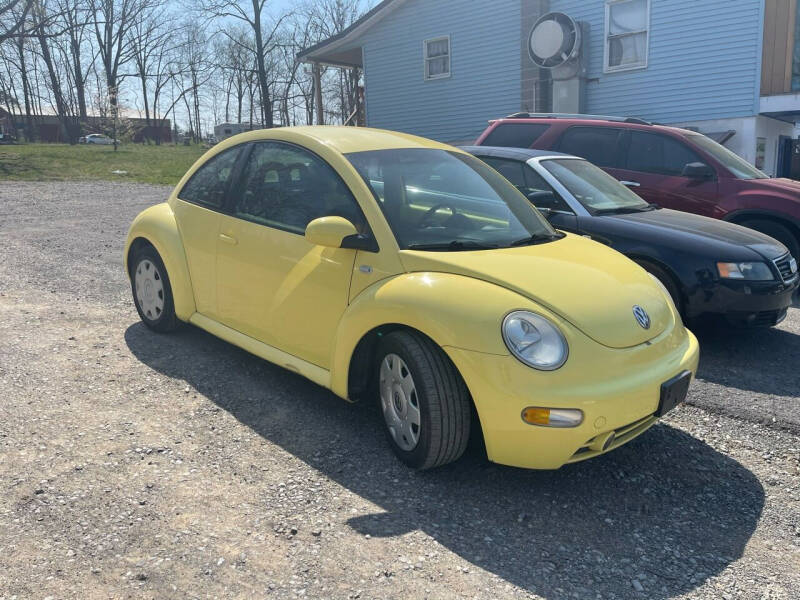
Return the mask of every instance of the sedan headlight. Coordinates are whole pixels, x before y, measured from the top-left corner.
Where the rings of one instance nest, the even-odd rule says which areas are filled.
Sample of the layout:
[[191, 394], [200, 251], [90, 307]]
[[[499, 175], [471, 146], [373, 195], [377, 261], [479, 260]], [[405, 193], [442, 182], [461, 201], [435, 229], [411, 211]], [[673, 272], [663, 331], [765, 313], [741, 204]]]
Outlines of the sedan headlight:
[[721, 278], [742, 280], [761, 281], [766, 281], [773, 280], [774, 276], [767, 264], [760, 262], [739, 262], [733, 263], [717, 262], [718, 271]]
[[502, 333], [505, 343], [514, 356], [528, 366], [541, 370], [555, 370], [562, 366], [568, 357], [568, 346], [566, 340], [558, 327], [542, 316], [528, 311], [515, 311], [508, 314], [505, 318], [502, 325]]

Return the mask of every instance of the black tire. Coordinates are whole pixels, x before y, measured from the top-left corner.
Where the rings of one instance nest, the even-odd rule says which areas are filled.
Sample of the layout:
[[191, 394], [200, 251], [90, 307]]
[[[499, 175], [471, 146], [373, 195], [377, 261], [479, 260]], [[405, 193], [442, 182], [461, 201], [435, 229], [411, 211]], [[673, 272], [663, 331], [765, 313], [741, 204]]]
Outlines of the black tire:
[[800, 241], [789, 228], [782, 224], [771, 220], [763, 219], [754, 219], [741, 222], [738, 224], [765, 234], [775, 239], [785, 245], [789, 251], [796, 259], [800, 260]]
[[[379, 344], [375, 368], [375, 387], [388, 441], [398, 458], [413, 469], [423, 470], [433, 468], [455, 461], [464, 453], [470, 438], [471, 412], [471, 400], [466, 386], [457, 370], [445, 353], [429, 339], [423, 335], [413, 331], [397, 331], [384, 336]], [[381, 394], [381, 369], [384, 362], [393, 355], [401, 358], [413, 380], [417, 405], [421, 419], [416, 445], [410, 449], [405, 449], [399, 445], [391, 432]]]
[[[157, 251], [151, 246], [147, 245], [139, 248], [132, 254], [130, 262], [131, 284], [132, 294], [137, 311], [142, 321], [151, 329], [161, 334], [175, 330], [178, 326], [179, 322], [175, 314], [173, 296], [167, 271]], [[148, 265], [154, 268], [154, 279], [161, 282], [162, 289], [153, 293], [157, 295], [162, 302], [160, 310], [142, 306], [137, 291], [137, 273], [140, 269], [149, 271]]]
[[655, 264], [642, 260], [635, 260], [639, 265], [649, 273], [656, 277], [662, 283], [669, 293], [682, 319], [685, 320], [684, 307], [684, 300], [679, 288], [674, 278], [667, 271]]

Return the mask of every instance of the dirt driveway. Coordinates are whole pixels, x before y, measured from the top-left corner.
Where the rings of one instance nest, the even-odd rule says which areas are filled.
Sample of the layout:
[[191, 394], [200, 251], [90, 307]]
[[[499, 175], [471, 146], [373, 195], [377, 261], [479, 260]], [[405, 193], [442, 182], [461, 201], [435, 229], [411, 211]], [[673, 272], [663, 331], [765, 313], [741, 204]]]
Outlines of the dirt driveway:
[[454, 465], [417, 475], [396, 462], [383, 439], [378, 415], [370, 406], [346, 404], [313, 384], [188, 326], [171, 336], [154, 335], [138, 322], [120, 262], [127, 225], [141, 208], [166, 198], [167, 188], [109, 183], [0, 183], [0, 598], [221, 598], [244, 597], [341, 598], [800, 598], [800, 310], [794, 308], [780, 328], [753, 333], [699, 332], [703, 351], [699, 380], [692, 387], [690, 402], [642, 437], [609, 455], [550, 473], [497, 467], [473, 453]]

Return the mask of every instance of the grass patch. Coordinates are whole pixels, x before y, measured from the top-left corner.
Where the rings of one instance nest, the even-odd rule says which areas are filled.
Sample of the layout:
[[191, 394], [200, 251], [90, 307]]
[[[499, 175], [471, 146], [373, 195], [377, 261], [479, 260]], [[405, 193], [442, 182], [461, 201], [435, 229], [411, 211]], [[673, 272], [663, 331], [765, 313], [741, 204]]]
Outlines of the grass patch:
[[[112, 146], [88, 145], [45, 144], [33, 143], [32, 144], [0, 145], [0, 180], [37, 181], [97, 180], [124, 181], [158, 184], [175, 185], [190, 167], [206, 150], [199, 146], [122, 144], [115, 153]], [[125, 171], [127, 174], [114, 174], [113, 171]]]

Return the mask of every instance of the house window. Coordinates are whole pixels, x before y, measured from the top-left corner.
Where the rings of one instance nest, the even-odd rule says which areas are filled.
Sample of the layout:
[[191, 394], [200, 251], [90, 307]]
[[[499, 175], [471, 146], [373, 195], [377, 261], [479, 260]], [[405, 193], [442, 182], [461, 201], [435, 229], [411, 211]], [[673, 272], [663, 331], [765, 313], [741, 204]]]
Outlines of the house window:
[[604, 71], [609, 72], [643, 68], [647, 66], [648, 53], [650, 0], [607, 0], [606, 4], [605, 25], [605, 36], [606, 38]]
[[424, 40], [424, 56], [425, 80], [433, 79], [450, 77], [450, 40], [449, 36]]

